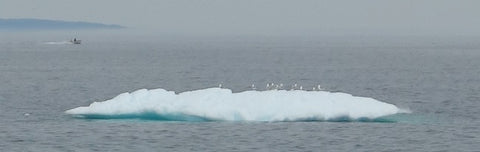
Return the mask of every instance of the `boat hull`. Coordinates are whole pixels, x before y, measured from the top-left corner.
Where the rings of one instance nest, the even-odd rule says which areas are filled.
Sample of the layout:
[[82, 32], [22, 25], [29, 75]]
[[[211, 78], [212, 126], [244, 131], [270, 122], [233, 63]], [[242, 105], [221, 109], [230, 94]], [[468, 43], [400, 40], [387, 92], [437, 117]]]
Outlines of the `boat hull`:
[[81, 40], [77, 40], [73, 41], [74, 40], [70, 41], [72, 44], [81, 44]]

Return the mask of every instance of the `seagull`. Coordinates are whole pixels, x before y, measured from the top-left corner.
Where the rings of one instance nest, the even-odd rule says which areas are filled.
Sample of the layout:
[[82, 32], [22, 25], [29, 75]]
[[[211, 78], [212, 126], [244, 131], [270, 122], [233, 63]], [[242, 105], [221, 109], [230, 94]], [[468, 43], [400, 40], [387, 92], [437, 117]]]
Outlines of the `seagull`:
[[296, 82], [294, 85], [293, 84], [291, 90], [296, 90], [298, 85], [297, 84]]
[[217, 86], [220, 88], [222, 88], [222, 84], [221, 83]]
[[276, 89], [276, 85], [273, 83], [267, 83], [267, 90], [271, 90]]

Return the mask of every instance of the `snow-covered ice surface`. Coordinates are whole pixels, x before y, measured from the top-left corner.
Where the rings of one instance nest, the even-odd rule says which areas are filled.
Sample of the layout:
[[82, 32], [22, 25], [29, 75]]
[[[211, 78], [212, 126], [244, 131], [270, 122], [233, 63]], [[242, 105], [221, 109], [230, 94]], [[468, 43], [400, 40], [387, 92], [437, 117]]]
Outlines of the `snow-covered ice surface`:
[[112, 99], [101, 102], [95, 102], [86, 107], [79, 107], [66, 111], [66, 113], [86, 118], [101, 118], [105, 119], [122, 118], [154, 119], [165, 120], [190, 121], [337, 121], [341, 120], [352, 121], [358, 120], [363, 121], [373, 120], [380, 117], [399, 113], [401, 110], [394, 105], [379, 101], [371, 98], [354, 96], [344, 93], [333, 93], [325, 91], [310, 91], [296, 90], [290, 91], [284, 90], [248, 91], [233, 93], [230, 89], [214, 88], [209, 88], [175, 94], [173, 91], [169, 91], [162, 89], [157, 89], [151, 90], [143, 89], [130, 93], [123, 93]]

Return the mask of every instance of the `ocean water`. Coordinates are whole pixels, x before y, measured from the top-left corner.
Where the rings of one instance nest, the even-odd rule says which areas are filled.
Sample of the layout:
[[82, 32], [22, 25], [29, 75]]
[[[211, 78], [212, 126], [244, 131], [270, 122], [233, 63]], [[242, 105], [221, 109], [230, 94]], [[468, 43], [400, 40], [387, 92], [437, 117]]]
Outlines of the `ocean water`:
[[[0, 36], [0, 151], [477, 151], [480, 147], [480, 102], [480, 37], [438, 37], [428, 36], [416, 37], [400, 36], [396, 37], [340, 36], [308, 37], [198, 36], [135, 36], [83, 35], [81, 45], [73, 45], [66, 43], [65, 35], [52, 35], [18, 36], [11, 32]], [[283, 84], [287, 87], [297, 83], [308, 90], [320, 84], [325, 91], [347, 93], [356, 96], [370, 98], [396, 106], [410, 112], [385, 116], [381, 121], [331, 121], [327, 120], [259, 121], [170, 121], [132, 117], [121, 119], [92, 119], [66, 114], [67, 110], [111, 99], [120, 94], [145, 88], [154, 89], [161, 88], [179, 93], [216, 87], [220, 84], [235, 94], [251, 90], [251, 84], [255, 84], [258, 91], [264, 91], [267, 83]], [[260, 104], [263, 109], [275, 110], [275, 106]]]

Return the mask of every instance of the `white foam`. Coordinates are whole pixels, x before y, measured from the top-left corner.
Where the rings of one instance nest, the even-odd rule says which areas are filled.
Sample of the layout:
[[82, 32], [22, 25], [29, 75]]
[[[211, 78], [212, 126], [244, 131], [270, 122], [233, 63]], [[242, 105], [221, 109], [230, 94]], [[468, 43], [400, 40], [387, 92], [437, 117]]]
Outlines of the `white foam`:
[[144, 89], [138, 90], [132, 93], [123, 93], [112, 99], [101, 102], [95, 102], [86, 107], [80, 107], [65, 111], [67, 114], [78, 115], [102, 115], [106, 116], [125, 115], [136, 115], [140, 116], [145, 113], [153, 113], [159, 115], [185, 115], [199, 117], [210, 120], [233, 121], [278, 121], [315, 120], [330, 120], [339, 118], [360, 119], [366, 118], [372, 119], [401, 112], [401, 110], [394, 105], [378, 101], [374, 99], [365, 97], [358, 97], [343, 93], [333, 93], [325, 91], [307, 91], [295, 90], [291, 91], [281, 90], [257, 91], [248, 91], [237, 93], [232, 93], [231, 89], [213, 88], [209, 88], [176, 94], [172, 91], [161, 89], [148, 90]]
[[55, 45], [60, 45], [73, 44], [72, 42], [68, 41], [53, 41], [49, 42], [44, 42], [44, 44]]

